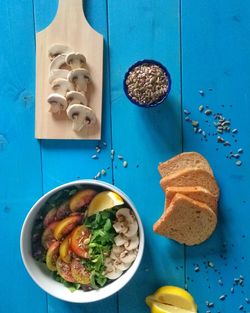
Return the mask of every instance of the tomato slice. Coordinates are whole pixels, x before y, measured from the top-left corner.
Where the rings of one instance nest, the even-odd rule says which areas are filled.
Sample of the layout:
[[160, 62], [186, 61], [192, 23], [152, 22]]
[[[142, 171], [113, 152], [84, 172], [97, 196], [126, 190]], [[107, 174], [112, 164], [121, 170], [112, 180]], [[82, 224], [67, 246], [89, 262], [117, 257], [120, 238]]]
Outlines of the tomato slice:
[[71, 242], [71, 248], [74, 253], [80, 257], [84, 258], [88, 258], [88, 246], [90, 234], [90, 231], [83, 225], [76, 227], [72, 233]]
[[68, 235], [75, 227], [81, 223], [83, 219], [82, 215], [79, 214], [77, 215], [67, 217], [59, 222], [54, 231], [54, 235], [57, 240], [60, 240]]
[[68, 216], [71, 212], [69, 206], [69, 202], [67, 201], [63, 203], [58, 207], [56, 214], [56, 216], [57, 220], [61, 220]]
[[71, 272], [73, 277], [77, 283], [83, 284], [85, 285], [90, 283], [90, 274], [88, 270], [86, 268], [79, 260], [75, 259], [73, 259], [73, 260], [71, 263]]
[[89, 189], [85, 189], [87, 190], [82, 190], [78, 191], [75, 195], [74, 194], [70, 200], [69, 205], [71, 211], [73, 212], [81, 210], [84, 206], [88, 205], [97, 193], [95, 190]]
[[51, 271], [55, 271], [57, 270], [57, 266], [56, 265], [59, 254], [59, 249], [60, 243], [57, 241], [56, 241], [52, 243], [47, 252], [46, 257], [46, 264], [49, 270]]
[[44, 227], [50, 226], [48, 225], [56, 221], [57, 219], [57, 208], [54, 208], [48, 212], [45, 217], [43, 221]]
[[69, 282], [75, 282], [75, 281], [72, 275], [71, 270], [71, 265], [67, 263], [66, 263], [59, 257], [56, 262], [56, 268], [59, 275], [65, 280]]
[[59, 252], [60, 254], [61, 259], [66, 263], [70, 263], [72, 257], [71, 254], [70, 246], [71, 238], [71, 234], [67, 236], [63, 241], [60, 246]]
[[54, 222], [50, 224], [49, 223], [49, 227], [48, 225], [43, 232], [41, 239], [41, 242], [43, 246], [46, 250], [50, 247], [53, 242], [57, 240], [55, 239], [54, 234], [54, 230], [58, 223], [59, 222]]

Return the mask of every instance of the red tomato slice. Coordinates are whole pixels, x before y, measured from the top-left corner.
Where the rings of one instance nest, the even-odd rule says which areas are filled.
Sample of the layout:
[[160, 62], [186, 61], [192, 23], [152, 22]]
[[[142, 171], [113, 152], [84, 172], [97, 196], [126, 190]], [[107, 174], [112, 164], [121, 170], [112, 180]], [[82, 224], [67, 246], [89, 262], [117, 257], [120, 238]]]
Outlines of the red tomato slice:
[[59, 257], [57, 260], [56, 264], [56, 268], [59, 275], [65, 280], [69, 282], [75, 282], [75, 281], [72, 275], [71, 270], [71, 265], [66, 263]]
[[48, 212], [45, 217], [43, 222], [44, 226], [45, 227], [46, 227], [50, 224], [56, 221], [57, 219], [57, 208], [54, 208]]
[[71, 242], [71, 247], [72, 251], [80, 257], [84, 258], [88, 258], [88, 246], [90, 234], [90, 231], [83, 225], [76, 227], [72, 233]]
[[46, 250], [50, 247], [53, 242], [57, 240], [55, 239], [54, 234], [54, 230], [58, 223], [59, 222], [54, 222], [50, 224], [46, 227], [43, 233], [41, 238], [41, 242], [43, 246]]
[[67, 217], [59, 222], [54, 231], [54, 235], [57, 240], [60, 240], [65, 237], [78, 225], [82, 223], [82, 219], [83, 219], [82, 215], [79, 214], [77, 215]]
[[90, 283], [90, 274], [86, 268], [79, 260], [75, 259], [73, 259], [71, 263], [71, 272], [73, 277], [77, 283], [83, 284], [85, 285]]
[[46, 264], [49, 270], [54, 271], [58, 270], [57, 269], [56, 265], [59, 254], [59, 249], [60, 243], [57, 241], [56, 241], [52, 243], [47, 252], [46, 257]]

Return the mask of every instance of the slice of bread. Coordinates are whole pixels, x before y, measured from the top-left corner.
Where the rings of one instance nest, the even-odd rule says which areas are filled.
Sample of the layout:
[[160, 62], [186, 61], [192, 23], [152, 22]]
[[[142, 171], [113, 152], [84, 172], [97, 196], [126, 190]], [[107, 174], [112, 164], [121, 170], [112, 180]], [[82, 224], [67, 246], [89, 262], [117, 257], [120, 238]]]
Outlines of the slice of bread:
[[219, 198], [219, 188], [214, 177], [210, 173], [203, 169], [191, 168], [186, 168], [188, 169], [178, 171], [175, 173], [171, 175], [163, 177], [160, 181], [160, 183], [164, 191], [165, 191], [167, 187], [186, 187], [184, 186], [194, 187], [198, 186], [206, 189], [215, 196]]
[[160, 164], [159, 163], [158, 170], [159, 172], [162, 177], [166, 176], [171, 175], [177, 171], [182, 170], [188, 168], [198, 168], [203, 169], [207, 171], [213, 175], [213, 172], [207, 160], [200, 154], [196, 152], [184, 152], [186, 153], [181, 153], [167, 161]]
[[180, 194], [185, 195], [194, 200], [202, 202], [206, 204], [213, 210], [216, 215], [217, 213], [217, 207], [218, 197], [214, 195], [205, 188], [198, 186], [194, 186], [196, 187], [167, 187], [165, 191], [167, 199], [167, 206], [169, 206], [172, 200], [177, 193]]
[[185, 244], [189, 246], [199, 244], [208, 239], [211, 235], [215, 229], [217, 222], [217, 217], [213, 210], [209, 208], [206, 204], [198, 201], [193, 200], [186, 196], [177, 193], [174, 197], [170, 205], [167, 210], [163, 213], [162, 217], [155, 223], [153, 228], [156, 233], [174, 240], [182, 244]]

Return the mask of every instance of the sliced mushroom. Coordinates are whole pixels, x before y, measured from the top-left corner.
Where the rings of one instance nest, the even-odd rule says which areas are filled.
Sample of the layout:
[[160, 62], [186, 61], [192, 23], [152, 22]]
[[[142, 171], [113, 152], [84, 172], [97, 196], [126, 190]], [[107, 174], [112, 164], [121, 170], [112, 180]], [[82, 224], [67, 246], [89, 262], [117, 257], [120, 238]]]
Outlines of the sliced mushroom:
[[70, 48], [65, 45], [59, 44], [56, 44], [52, 45], [49, 49], [48, 53], [50, 60], [52, 60], [57, 56], [59, 55], [70, 51]]
[[68, 80], [74, 84], [76, 92], [77, 91], [82, 91], [87, 92], [87, 90], [88, 84], [90, 80], [90, 76], [89, 72], [85, 69], [79, 68], [71, 70], [68, 75]]
[[69, 106], [67, 110], [67, 114], [69, 118], [69, 119], [73, 121], [73, 123], [72, 127], [74, 131], [80, 131], [83, 127], [87, 126], [91, 126], [95, 124], [96, 122], [96, 117], [94, 111], [88, 107], [85, 106], [80, 104], [74, 104], [70, 106]]
[[128, 251], [133, 250], [137, 248], [139, 244], [139, 237], [136, 235], [130, 238], [128, 238], [128, 241], [124, 243], [124, 246]]
[[83, 68], [86, 63], [86, 59], [85, 56], [79, 53], [68, 53], [66, 57], [66, 62], [72, 69]]
[[110, 257], [112, 260], [119, 260], [120, 258], [120, 256], [125, 250], [124, 246], [119, 246], [113, 245], [111, 252]]
[[131, 265], [131, 263], [124, 263], [120, 260], [115, 260], [114, 263], [114, 267], [118, 269], [119, 270], [124, 271], [128, 269]]
[[127, 223], [126, 221], [120, 222], [118, 221], [113, 224], [113, 228], [115, 229], [116, 233], [118, 233], [119, 234], [128, 232], [129, 228], [128, 229]]
[[81, 93], [76, 91], [71, 91], [66, 94], [66, 98], [69, 104], [69, 105], [76, 104], [81, 104], [87, 106], [88, 106], [88, 101], [86, 96], [85, 93]]
[[129, 223], [133, 223], [134, 219], [132, 215], [131, 214], [131, 210], [127, 208], [123, 208], [119, 209], [116, 213], [116, 216], [118, 220], [119, 221], [123, 221], [124, 219]]
[[61, 54], [57, 56], [52, 60], [52, 61], [50, 65], [50, 71], [58, 69], [63, 69], [61, 68], [67, 66], [65, 59], [66, 59], [66, 55], [65, 54]]
[[54, 69], [56, 70], [52, 70], [49, 75], [49, 83], [52, 84], [54, 80], [61, 78], [63, 79], [67, 79], [69, 71], [64, 69]]
[[121, 253], [120, 258], [120, 260], [124, 263], [131, 263], [135, 260], [137, 255], [137, 251], [135, 250], [130, 250], [132, 251], [125, 250], [125, 251]]
[[66, 79], [62, 78], [57, 78], [59, 79], [55, 79], [52, 83], [52, 87], [53, 91], [64, 96], [66, 93], [70, 92], [75, 89], [74, 88], [73, 84], [71, 83]]
[[119, 270], [119, 269], [114, 267], [113, 270], [113, 271], [106, 273], [105, 276], [106, 277], [111, 280], [114, 280], [118, 278], [122, 275], [123, 271]]
[[116, 246], [121, 246], [127, 244], [128, 246], [129, 242], [129, 241], [124, 235], [120, 234], [114, 238], [114, 243], [115, 241]]
[[124, 232], [124, 235], [129, 238], [130, 238], [137, 234], [138, 229], [138, 225], [135, 219], [133, 222], [133, 223], [128, 224], [128, 230]]
[[55, 113], [61, 113], [61, 112], [66, 110], [67, 108], [67, 102], [65, 97], [59, 94], [55, 93], [54, 93], [50, 95], [47, 100], [50, 105], [51, 105], [50, 110], [50, 112]]

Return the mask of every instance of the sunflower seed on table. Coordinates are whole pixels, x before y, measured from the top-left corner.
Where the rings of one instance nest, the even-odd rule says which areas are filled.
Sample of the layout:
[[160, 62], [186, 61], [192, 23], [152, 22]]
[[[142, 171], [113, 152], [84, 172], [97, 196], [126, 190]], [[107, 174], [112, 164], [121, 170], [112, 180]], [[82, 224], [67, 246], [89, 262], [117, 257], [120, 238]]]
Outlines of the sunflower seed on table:
[[128, 165], [128, 162], [126, 161], [123, 162], [123, 166], [125, 169]]
[[224, 301], [226, 299], [226, 295], [221, 295], [219, 298], [220, 301]]
[[232, 132], [233, 134], [238, 133], [238, 129], [233, 129]]
[[204, 94], [205, 94], [203, 90], [199, 90], [199, 94], [202, 96], [204, 96]]
[[212, 110], [208, 109], [207, 111], [206, 109], [204, 113], [207, 115], [211, 115], [212, 114]]
[[194, 120], [192, 120], [192, 126], [197, 127], [199, 126], [199, 122]]
[[239, 166], [243, 165], [242, 164], [242, 161], [238, 160], [237, 162], [236, 160], [236, 165]]
[[117, 156], [119, 160], [123, 160], [123, 156], [121, 155], [119, 155]]
[[98, 156], [96, 155], [92, 155], [92, 157], [90, 158], [94, 159], [98, 159]]
[[104, 175], [102, 176], [106, 175], [106, 172], [103, 168], [101, 171], [101, 175]]
[[201, 113], [204, 109], [204, 106], [202, 105], [199, 106], [199, 110]]
[[190, 115], [191, 112], [186, 109], [184, 109], [184, 114], [186, 115]]

